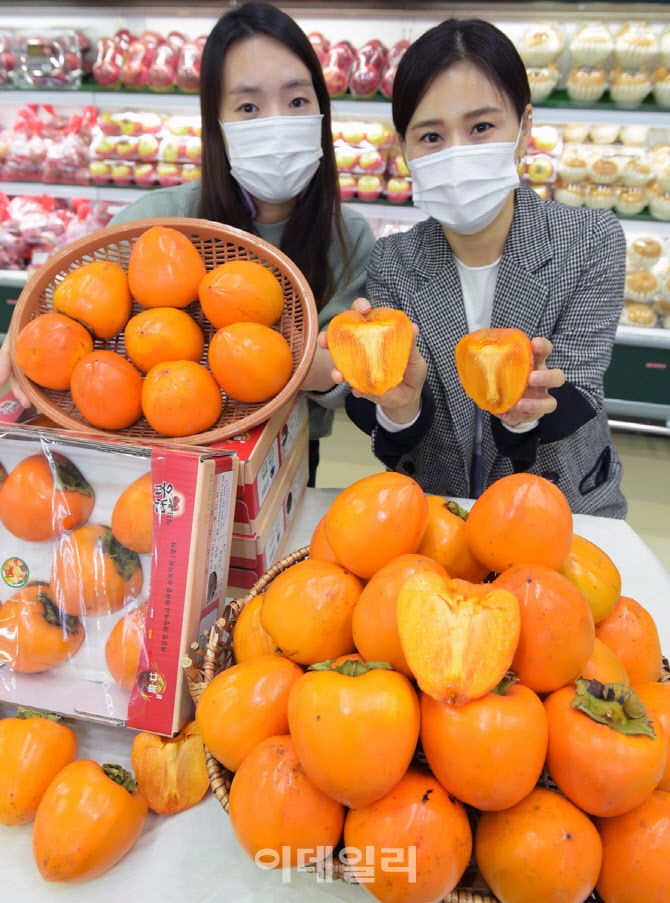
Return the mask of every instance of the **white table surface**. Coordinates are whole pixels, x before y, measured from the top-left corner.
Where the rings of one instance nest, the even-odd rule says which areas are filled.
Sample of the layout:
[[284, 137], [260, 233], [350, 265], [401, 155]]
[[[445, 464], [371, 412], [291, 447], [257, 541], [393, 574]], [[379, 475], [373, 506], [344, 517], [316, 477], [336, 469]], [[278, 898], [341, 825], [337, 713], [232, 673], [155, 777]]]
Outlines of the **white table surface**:
[[[45, 883], [41, 877], [32, 857], [32, 824], [10, 828], [0, 825], [0, 899], [36, 903], [117, 903], [124, 898], [135, 903], [279, 903], [292, 900], [301, 903], [327, 903], [330, 899], [359, 903], [373, 899], [361, 888], [340, 882], [317, 883], [315, 875], [289, 871], [284, 882], [281, 870], [267, 871], [259, 869], [240, 849], [232, 833], [229, 818], [210, 792], [197, 806], [169, 818], [150, 813], [144, 834], [128, 855], [117, 865], [94, 880], [79, 885]], [[655, 618], [664, 651], [670, 651], [670, 575], [644, 542], [625, 522], [576, 514], [574, 521], [575, 532], [598, 544], [614, 560], [622, 575], [622, 592], [643, 604]], [[80, 756], [130, 767], [130, 750], [134, 731], [75, 722], [73, 726], [80, 740]], [[313, 528], [339, 491], [307, 489], [289, 536], [287, 550], [297, 549], [309, 543]], [[1, 714], [13, 714], [6, 705]]]

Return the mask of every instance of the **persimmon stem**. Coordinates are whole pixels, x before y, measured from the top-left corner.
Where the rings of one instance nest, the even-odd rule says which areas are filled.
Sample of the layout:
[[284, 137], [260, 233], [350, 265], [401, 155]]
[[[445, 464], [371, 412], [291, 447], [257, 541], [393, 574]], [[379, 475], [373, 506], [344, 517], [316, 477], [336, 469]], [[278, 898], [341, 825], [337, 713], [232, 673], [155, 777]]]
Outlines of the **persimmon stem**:
[[61, 716], [55, 713], [34, 709], [22, 706], [19, 706], [15, 717], [20, 719], [43, 718], [43, 719], [58, 722], [62, 720]]
[[341, 664], [335, 665], [334, 661], [330, 660], [311, 665], [307, 670], [332, 671], [336, 671], [342, 675], [355, 677], [360, 676], [372, 670], [393, 670], [389, 662], [366, 662], [358, 660], [345, 659]]
[[625, 735], [644, 735], [656, 738], [652, 723], [643, 704], [633, 690], [624, 683], [603, 684], [595, 679], [578, 678], [575, 682], [576, 688], [575, 696], [572, 701], [572, 706], [585, 714], [593, 720]]
[[132, 777], [131, 773], [127, 771], [120, 766], [115, 764], [104, 764], [102, 767], [104, 774], [113, 781], [118, 784], [130, 793], [134, 792], [137, 786], [136, 780]]

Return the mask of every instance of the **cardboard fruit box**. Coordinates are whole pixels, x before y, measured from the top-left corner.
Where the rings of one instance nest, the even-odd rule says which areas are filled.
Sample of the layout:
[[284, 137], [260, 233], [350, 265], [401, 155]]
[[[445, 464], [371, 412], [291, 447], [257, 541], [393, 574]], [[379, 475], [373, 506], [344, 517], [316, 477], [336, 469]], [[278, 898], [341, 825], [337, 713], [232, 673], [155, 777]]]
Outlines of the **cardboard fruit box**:
[[[132, 590], [122, 592], [123, 606], [88, 609], [89, 597], [70, 626], [84, 632], [80, 646], [53, 664], [55, 646], [65, 637], [62, 599], [85, 598], [75, 591], [93, 574], [95, 588], [112, 580], [99, 564], [102, 540], [98, 542], [94, 566], [81, 554], [79, 570], [62, 549], [71, 548], [78, 526], [55, 538], [37, 539], [24, 535], [35, 527], [22, 528], [23, 538], [17, 538], [17, 524], [2, 509], [2, 494], [9, 485], [5, 479], [0, 494], [0, 701], [49, 710], [73, 717], [172, 735], [192, 716], [192, 706], [179, 660], [221, 613], [227, 585], [238, 462], [234, 454], [195, 447], [141, 446], [122, 440], [104, 440], [58, 430], [3, 426], [0, 432], [0, 463], [8, 475], [26, 458], [42, 454], [54, 473], [54, 462], [64, 457], [94, 491], [94, 504], [84, 526], [109, 527], [115, 503], [125, 488], [145, 473], [151, 472], [152, 514], [151, 553], [124, 555], [134, 567]], [[147, 602], [144, 637], [132, 686], [125, 690], [114, 678], [107, 658], [109, 634], [120, 619]], [[38, 603], [29, 615], [16, 616], [16, 596], [27, 591], [37, 580], [55, 601], [50, 612], [58, 626], [38, 651], [28, 637], [45, 635], [47, 606]], [[11, 659], [17, 644], [26, 651], [21, 662]], [[25, 623], [12, 650], [11, 633]], [[37, 492], [24, 503], [27, 511], [36, 503]], [[59, 572], [54, 563], [59, 556], [62, 564]], [[142, 575], [135, 574], [137, 561]]]

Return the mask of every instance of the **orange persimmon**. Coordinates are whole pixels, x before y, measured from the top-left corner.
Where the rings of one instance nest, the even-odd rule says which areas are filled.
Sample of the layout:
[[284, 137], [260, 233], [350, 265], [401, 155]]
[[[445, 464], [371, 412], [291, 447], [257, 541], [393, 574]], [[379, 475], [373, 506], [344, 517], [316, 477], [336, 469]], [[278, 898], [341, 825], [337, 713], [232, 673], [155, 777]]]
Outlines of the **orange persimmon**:
[[468, 513], [455, 502], [436, 495], [427, 495], [429, 513], [427, 526], [417, 552], [430, 558], [442, 565], [451, 577], [463, 579], [473, 583], [481, 582], [489, 573], [489, 569], [477, 561], [467, 545], [465, 526]]
[[293, 358], [290, 346], [281, 333], [261, 323], [244, 321], [234, 323], [217, 331], [209, 343], [208, 356], [209, 365], [216, 381], [230, 398], [240, 402], [256, 403], [268, 400], [278, 394], [289, 381], [293, 367]]
[[94, 426], [109, 430], [123, 429], [134, 423], [142, 414], [141, 400], [143, 383], [142, 375], [127, 359], [117, 352], [101, 349], [86, 355], [80, 359], [74, 368], [70, 387], [73, 401], [84, 418]]
[[68, 316], [82, 324], [93, 336], [104, 340], [112, 338], [123, 329], [130, 315], [132, 302], [127, 275], [122, 266], [108, 260], [100, 260], [79, 266], [68, 274], [56, 287], [53, 294], [53, 308], [55, 312]]
[[398, 632], [397, 608], [400, 591], [408, 578], [417, 573], [435, 573], [448, 579], [449, 575], [440, 564], [423, 555], [417, 553], [401, 555], [379, 569], [366, 584], [355, 606], [352, 625], [355, 646], [366, 660], [388, 662], [393, 668], [409, 678], [414, 677], [402, 649]]
[[145, 633], [147, 602], [122, 615], [110, 632], [105, 645], [105, 659], [111, 675], [118, 685], [129, 691], [133, 688], [139, 664]]
[[591, 656], [595, 634], [593, 616], [584, 596], [567, 578], [548, 567], [519, 565], [508, 569], [495, 579], [492, 586], [503, 588], [513, 594], [518, 602], [520, 614], [520, 635], [511, 665], [522, 683], [538, 693], [547, 693], [559, 688], [578, 677]]
[[396, 472], [388, 471], [362, 478], [343, 490], [334, 500], [326, 513], [324, 525], [326, 538], [337, 560], [347, 569], [364, 579], [368, 579], [384, 565], [401, 554], [416, 552], [423, 536], [428, 520], [428, 504], [422, 489], [417, 482], [408, 476]]
[[203, 742], [195, 721], [189, 721], [175, 737], [168, 738], [144, 731], [134, 737], [131, 749], [131, 763], [139, 791], [144, 797], [150, 809], [160, 814], [169, 815], [194, 806], [202, 799], [209, 787], [209, 782]]
[[590, 895], [597, 881], [602, 859], [602, 845], [597, 831], [590, 819], [575, 805], [556, 792], [537, 786], [519, 803], [501, 812], [486, 812], [481, 815], [475, 833], [474, 848], [476, 861], [486, 882], [498, 900], [519, 903], [583, 903]]
[[163, 435], [175, 437], [193, 435], [208, 430], [214, 426], [221, 414], [223, 403], [220, 388], [211, 373], [202, 365], [193, 361], [182, 360], [167, 362], [154, 366], [145, 377], [141, 395], [141, 404], [144, 415], [154, 430]]
[[229, 807], [231, 826], [238, 841], [247, 854], [265, 868], [292, 867], [322, 860], [337, 844], [341, 836], [345, 810], [341, 803], [331, 798], [312, 782], [298, 756], [292, 738], [286, 734], [272, 736], [259, 743], [251, 750], [234, 775], [230, 788]]
[[595, 633], [620, 659], [625, 668], [632, 686], [642, 683], [658, 680], [661, 674], [662, 660], [662, 651], [657, 627], [651, 614], [637, 601], [627, 596], [621, 596], [608, 616], [596, 624]]
[[510, 409], [524, 395], [533, 366], [533, 350], [529, 338], [523, 331], [513, 328], [490, 328], [476, 330], [461, 338], [456, 346], [455, 357], [457, 370], [460, 381], [467, 396], [472, 399], [479, 408], [494, 414], [501, 414]]
[[595, 679], [604, 684], [611, 683], [622, 683], [629, 684], [628, 675], [622, 662], [614, 652], [596, 636], [590, 658], [581, 670], [579, 676], [588, 679]]
[[150, 471], [139, 477], [126, 487], [115, 502], [111, 518], [111, 530], [116, 539], [124, 546], [140, 554], [150, 554], [152, 550], [153, 518], [153, 479]]
[[78, 746], [77, 738], [71, 728], [58, 722], [55, 717], [19, 708], [16, 717], [7, 717], [0, 719], [0, 760], [2, 764], [0, 771], [0, 825], [15, 825], [27, 823], [33, 819], [41, 799], [49, 785], [59, 771], [76, 758]]
[[408, 362], [413, 342], [413, 331], [411, 321], [403, 311], [387, 307], [373, 307], [366, 315], [354, 310], [346, 310], [332, 318], [327, 330], [328, 347], [336, 367], [352, 387], [361, 393], [381, 395], [393, 388], [402, 381]]
[[491, 484], [473, 504], [466, 521], [466, 537], [469, 548], [478, 561], [491, 570], [499, 573], [512, 566], [536, 564], [556, 569], [560, 568], [568, 555], [573, 531], [572, 514], [565, 495], [558, 487], [545, 478], [529, 473], [519, 473], [503, 477]]
[[519, 605], [515, 596], [506, 590], [489, 584], [473, 584], [457, 579], [451, 580], [438, 574], [423, 572], [410, 577], [401, 588], [397, 608], [398, 629], [401, 645], [409, 666], [421, 689], [440, 702], [462, 705], [487, 693], [498, 685], [511, 665], [519, 639], [520, 623]]
[[657, 733], [661, 731], [666, 735], [669, 747], [669, 755], [663, 777], [657, 786], [657, 790], [670, 791], [670, 685], [657, 681], [653, 681], [635, 685], [634, 690], [638, 698], [645, 708]]
[[328, 542], [325, 532], [325, 514], [318, 523], [312, 535], [309, 547], [309, 557], [315, 559], [337, 563], [337, 559]]
[[125, 326], [124, 333], [126, 354], [133, 364], [145, 375], [152, 367], [165, 361], [184, 360], [200, 361], [204, 350], [204, 338], [201, 328], [191, 316], [184, 310], [172, 307], [149, 308], [132, 317]]
[[141, 306], [147, 308], [168, 307], [183, 308], [198, 298], [198, 286], [206, 274], [206, 268], [198, 250], [188, 237], [176, 229], [155, 224], [136, 239], [131, 252], [128, 265], [128, 281], [131, 294]]
[[621, 577], [616, 566], [610, 557], [598, 546], [581, 536], [573, 534], [568, 555], [558, 571], [565, 576], [583, 593], [592, 611], [596, 623], [604, 619], [613, 610], [621, 594]]
[[19, 539], [35, 542], [57, 539], [61, 535], [86, 523], [95, 505], [95, 492], [90, 484], [72, 461], [59, 453], [49, 450], [47, 454], [39, 453], [23, 458], [12, 470], [0, 487], [0, 520], [8, 531]]
[[33, 850], [35, 861], [42, 877], [47, 881], [81, 882], [96, 877], [111, 867], [130, 851], [142, 833], [147, 819], [147, 805], [130, 774], [117, 765], [101, 765], [89, 759], [79, 759], [64, 767], [49, 785], [37, 809], [33, 833]]
[[94, 344], [90, 332], [80, 323], [70, 317], [54, 312], [48, 312], [33, 318], [19, 333], [16, 339], [14, 351], [18, 368], [31, 380], [41, 386], [56, 390], [65, 390], [69, 389], [73, 369], [79, 359], [93, 350]]
[[198, 291], [201, 307], [208, 320], [218, 329], [240, 321], [256, 322], [270, 327], [274, 325], [281, 315], [284, 304], [284, 295], [282, 287], [277, 278], [265, 265], [254, 261], [233, 259], [226, 262], [209, 271], [201, 280]]
[[233, 649], [236, 664], [266, 655], [284, 655], [281, 650], [262, 626], [260, 615], [265, 593], [259, 593], [244, 606], [238, 616], [234, 626], [233, 639]]

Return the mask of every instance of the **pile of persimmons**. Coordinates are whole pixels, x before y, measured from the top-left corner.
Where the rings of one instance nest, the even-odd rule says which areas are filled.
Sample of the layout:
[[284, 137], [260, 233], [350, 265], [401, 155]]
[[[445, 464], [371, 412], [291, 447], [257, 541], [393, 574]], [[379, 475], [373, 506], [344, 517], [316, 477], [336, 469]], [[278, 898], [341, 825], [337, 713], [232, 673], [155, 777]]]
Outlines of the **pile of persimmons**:
[[[76, 267], [54, 287], [52, 310], [31, 319], [16, 337], [15, 358], [19, 369], [40, 387], [69, 392], [78, 411], [92, 426], [111, 431], [125, 430], [143, 416], [157, 433], [171, 437], [193, 435], [213, 428], [222, 413], [224, 394], [238, 403], [259, 403], [274, 397], [288, 382], [294, 365], [289, 344], [274, 327], [284, 308], [283, 288], [270, 269], [255, 261], [232, 259], [208, 271], [197, 248], [186, 235], [173, 228], [155, 225], [139, 236], [132, 247], [127, 270], [111, 260], [99, 260]], [[213, 333], [208, 343], [196, 318], [184, 308], [197, 302]], [[133, 301], [144, 310], [132, 316]]]
[[241, 610], [232, 633], [236, 663], [210, 680], [196, 704], [196, 720], [206, 747], [231, 774], [229, 810], [233, 831], [246, 853], [267, 867], [296, 867], [333, 854], [376, 900], [421, 903], [443, 900], [458, 884], [472, 858], [495, 897], [503, 903], [583, 903], [596, 889], [604, 903], [637, 903], [670, 900], [670, 772], [667, 735], [670, 730], [670, 686], [661, 683], [662, 657], [657, 627], [641, 603], [622, 595], [618, 568], [602, 549], [574, 533], [569, 505], [557, 486], [538, 476], [518, 473], [495, 482], [474, 504], [469, 514], [441, 497], [426, 496], [413, 479], [391, 471], [365, 478], [339, 493], [315, 531], [307, 558], [285, 569]]

